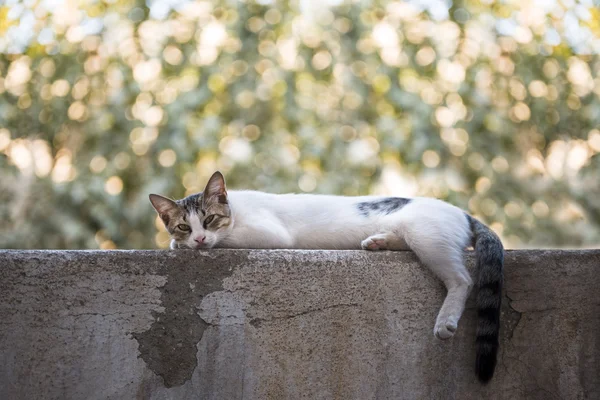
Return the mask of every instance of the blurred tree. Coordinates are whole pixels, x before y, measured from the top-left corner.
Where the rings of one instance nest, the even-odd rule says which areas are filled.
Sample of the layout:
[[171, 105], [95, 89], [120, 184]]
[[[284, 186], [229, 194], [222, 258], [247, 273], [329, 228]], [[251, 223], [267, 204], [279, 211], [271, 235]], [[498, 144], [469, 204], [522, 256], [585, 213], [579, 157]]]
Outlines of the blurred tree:
[[215, 168], [225, 172], [230, 187], [282, 192], [296, 191], [347, 194], [427, 195], [446, 199], [488, 222], [512, 246], [589, 246], [600, 243], [600, 12], [588, 1], [573, 2], [570, 8], [553, 1], [477, 2], [352, 2], [301, 0], [297, 2], [155, 1], [20, 2], [11, 0], [0, 7], [0, 246], [12, 248], [145, 248], [168, 245], [168, 238], [146, 198], [151, 191], [177, 197], [199, 191]]

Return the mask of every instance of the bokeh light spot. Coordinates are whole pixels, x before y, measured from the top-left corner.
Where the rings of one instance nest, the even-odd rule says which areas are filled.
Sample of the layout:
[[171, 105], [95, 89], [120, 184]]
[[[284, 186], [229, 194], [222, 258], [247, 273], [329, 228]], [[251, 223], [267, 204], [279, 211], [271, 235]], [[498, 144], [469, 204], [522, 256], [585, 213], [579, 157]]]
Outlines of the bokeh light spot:
[[164, 167], [170, 167], [174, 165], [177, 159], [177, 157], [175, 151], [171, 149], [167, 149], [162, 151], [161, 151], [158, 158], [159, 163]]
[[432, 150], [427, 150], [423, 153], [422, 157], [422, 161], [425, 166], [429, 168], [434, 168], [438, 166], [440, 162], [440, 158], [437, 152], [436, 152]]
[[123, 182], [121, 178], [117, 176], [110, 176], [106, 181], [104, 187], [105, 191], [109, 194], [114, 196], [120, 194], [123, 189]]

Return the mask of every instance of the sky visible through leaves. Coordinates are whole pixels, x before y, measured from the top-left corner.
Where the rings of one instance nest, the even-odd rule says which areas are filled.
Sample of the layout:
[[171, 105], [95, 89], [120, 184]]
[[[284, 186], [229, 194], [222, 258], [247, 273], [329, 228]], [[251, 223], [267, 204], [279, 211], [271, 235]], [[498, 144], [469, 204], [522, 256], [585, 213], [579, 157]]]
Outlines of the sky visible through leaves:
[[493, 1], [278, 1], [104, 0], [7, 0], [0, 7], [0, 248], [165, 248], [169, 238], [148, 201], [149, 192], [178, 198], [202, 190], [207, 179], [217, 168], [225, 174], [230, 189], [253, 189], [279, 193], [328, 193], [348, 195], [433, 196], [455, 204], [489, 224], [510, 247], [594, 247], [600, 242], [600, 7], [592, 1], [545, 0]]

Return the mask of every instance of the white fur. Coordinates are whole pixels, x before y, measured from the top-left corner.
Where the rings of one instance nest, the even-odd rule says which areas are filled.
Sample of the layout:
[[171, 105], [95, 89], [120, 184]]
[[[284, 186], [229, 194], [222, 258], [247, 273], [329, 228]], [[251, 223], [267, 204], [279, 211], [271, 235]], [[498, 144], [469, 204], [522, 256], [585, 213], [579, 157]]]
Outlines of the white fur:
[[[380, 198], [376, 196], [349, 197], [339, 196], [292, 194], [279, 195], [251, 191], [229, 191], [228, 196], [234, 222], [215, 247], [234, 248], [284, 248], [307, 249], [361, 249], [361, 242], [370, 236], [388, 232], [399, 240], [412, 240], [413, 244], [418, 246], [420, 242], [448, 246], [462, 250], [468, 245], [471, 235], [468, 223], [462, 210], [442, 201], [428, 198], [412, 198], [411, 202], [398, 211], [387, 215], [374, 213], [368, 218], [361, 214], [355, 204], [376, 200]], [[408, 249], [407, 246], [390, 250]]]
[[[182, 245], [189, 248], [193, 249], [198, 248], [208, 248], [212, 247], [216, 244], [218, 240], [218, 236], [213, 232], [203, 229], [203, 225], [201, 221], [201, 217], [197, 213], [187, 214], [187, 221], [192, 229], [192, 231], [187, 240]], [[202, 244], [196, 241], [196, 239], [200, 239], [204, 237], [205, 238]], [[171, 247], [174, 248], [176, 242], [172, 241], [171, 243]]]
[[[228, 196], [233, 222], [227, 227], [215, 232], [204, 231], [198, 217], [191, 222], [193, 230], [189, 240], [192, 247], [253, 248], [330, 249], [411, 250], [443, 281], [449, 291], [437, 318], [433, 334], [442, 340], [453, 336], [464, 308], [464, 304], [472, 286], [472, 280], [463, 263], [463, 250], [470, 245], [471, 233], [469, 224], [463, 211], [443, 201], [427, 198], [414, 198], [399, 210], [389, 214], [373, 212], [367, 217], [359, 212], [356, 203], [377, 200], [375, 196], [355, 197], [286, 194], [279, 195], [250, 191], [230, 191]], [[195, 246], [192, 239], [200, 235], [207, 235], [205, 246]]]

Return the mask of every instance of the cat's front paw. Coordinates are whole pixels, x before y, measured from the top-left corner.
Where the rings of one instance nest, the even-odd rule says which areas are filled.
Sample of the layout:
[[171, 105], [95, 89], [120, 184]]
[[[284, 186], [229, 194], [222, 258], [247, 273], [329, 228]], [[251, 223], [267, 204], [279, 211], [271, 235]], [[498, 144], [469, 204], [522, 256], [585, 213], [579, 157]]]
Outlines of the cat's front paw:
[[362, 249], [375, 251], [376, 250], [386, 250], [387, 248], [387, 243], [385, 237], [379, 236], [371, 236], [361, 242], [361, 245]]

